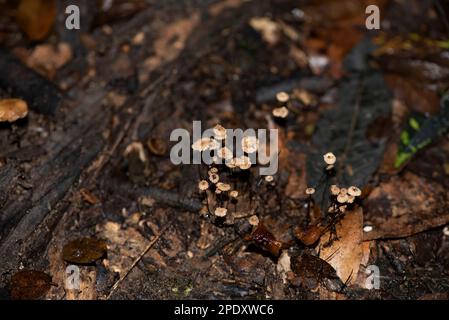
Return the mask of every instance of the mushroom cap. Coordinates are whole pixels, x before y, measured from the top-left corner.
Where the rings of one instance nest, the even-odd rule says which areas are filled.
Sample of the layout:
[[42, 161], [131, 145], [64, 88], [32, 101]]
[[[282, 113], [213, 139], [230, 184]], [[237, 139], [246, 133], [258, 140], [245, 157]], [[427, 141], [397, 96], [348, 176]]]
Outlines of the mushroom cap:
[[346, 203], [349, 199], [348, 195], [346, 194], [344, 194], [340, 193], [337, 197], [337, 201], [340, 203]]
[[217, 153], [220, 158], [227, 160], [229, 160], [233, 158], [233, 154], [231, 150], [229, 148], [225, 147], [221, 148], [220, 148]]
[[253, 153], [257, 151], [259, 147], [259, 141], [256, 137], [252, 136], [245, 136], [242, 140], [241, 142], [242, 146], [242, 150], [247, 153]]
[[257, 215], [255, 215], [251, 216], [248, 220], [249, 224], [253, 226], [257, 226], [259, 223], [259, 217], [258, 219]]
[[327, 153], [323, 156], [323, 157], [326, 164], [331, 165], [335, 164], [336, 160], [336, 156], [331, 152]]
[[270, 182], [274, 181], [274, 177], [271, 175], [266, 175], [268, 176], [264, 176], [266, 177], [264, 178], [266, 182]]
[[313, 195], [315, 193], [315, 189], [313, 188], [307, 188], [305, 192], [307, 195]]
[[226, 160], [225, 163], [226, 166], [231, 169], [235, 169], [237, 167], [236, 163], [236, 159], [232, 158], [233, 159]]
[[220, 178], [218, 174], [213, 173], [209, 175], [209, 180], [213, 183], [215, 184], [218, 183]]
[[250, 158], [246, 156], [240, 156], [242, 157], [235, 158], [235, 165], [241, 169], [241, 170], [245, 170], [249, 169], [252, 165]]
[[227, 214], [227, 210], [226, 208], [218, 207], [217, 207], [214, 212], [214, 214], [218, 217], [225, 217]]
[[214, 174], [218, 173], [218, 168], [215, 167], [211, 168], [208, 172], [209, 174], [213, 174], [216, 173]]
[[193, 143], [192, 145], [192, 149], [196, 151], [200, 151], [213, 150], [217, 148], [218, 143], [217, 141], [210, 138], [201, 138]]
[[27, 103], [23, 100], [19, 99], [4, 99], [0, 101], [0, 122], [14, 122], [18, 120], [27, 116], [28, 112], [28, 107]]
[[226, 129], [222, 126], [219, 124], [217, 124], [213, 129], [214, 135], [217, 140], [224, 140], [226, 137]]
[[201, 180], [198, 184], [198, 186], [199, 190], [204, 191], [208, 189], [209, 187], [209, 183], [205, 180]]
[[358, 187], [352, 186], [349, 188], [348, 189], [348, 194], [354, 197], [356, 197], [360, 196], [362, 192], [361, 191]]
[[290, 98], [288, 93], [284, 92], [278, 92], [276, 95], [277, 102], [278, 101], [280, 102], [283, 103], [287, 102]]
[[224, 192], [229, 191], [231, 190], [231, 186], [228, 184], [220, 182], [219, 181], [216, 185], [217, 189], [218, 189]]
[[272, 113], [274, 117], [279, 118], [286, 118], [288, 116], [289, 112], [288, 107], [287, 109], [284, 105], [283, 107], [273, 109]]
[[237, 190], [233, 190], [228, 194], [233, 198], [237, 198], [239, 194]]
[[340, 188], [336, 185], [332, 185], [330, 189], [332, 195], [337, 196], [340, 192]]

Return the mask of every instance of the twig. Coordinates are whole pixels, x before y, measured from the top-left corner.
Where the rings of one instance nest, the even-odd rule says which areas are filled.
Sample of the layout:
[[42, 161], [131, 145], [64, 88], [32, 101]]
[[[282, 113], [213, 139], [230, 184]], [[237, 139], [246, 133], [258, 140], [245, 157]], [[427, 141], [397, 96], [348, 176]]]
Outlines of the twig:
[[113, 294], [117, 289], [119, 286], [127, 277], [134, 268], [156, 243], [170, 226], [171, 226], [172, 220], [165, 225], [162, 229], [147, 246], [143, 252], [137, 257], [129, 268], [123, 276], [121, 276], [119, 280], [115, 283], [107, 297], [106, 300], [109, 300]]

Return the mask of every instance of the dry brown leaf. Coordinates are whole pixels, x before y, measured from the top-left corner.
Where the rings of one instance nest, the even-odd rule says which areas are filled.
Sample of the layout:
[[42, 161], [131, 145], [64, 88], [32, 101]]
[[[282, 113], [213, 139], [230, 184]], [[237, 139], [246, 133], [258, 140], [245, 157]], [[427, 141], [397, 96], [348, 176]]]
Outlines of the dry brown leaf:
[[21, 0], [21, 1], [17, 10], [17, 20], [20, 26], [29, 39], [35, 41], [45, 39], [49, 33], [54, 23], [56, 16], [56, 0]]
[[357, 208], [352, 211], [348, 211], [341, 222], [336, 227], [339, 239], [335, 241], [328, 247], [324, 247], [324, 244], [329, 240], [329, 232], [323, 235], [320, 242], [321, 247], [320, 258], [326, 260], [330, 265], [334, 267], [338, 275], [342, 282], [346, 282], [350, 279], [349, 284], [354, 283], [363, 257], [363, 212], [362, 208]]
[[371, 240], [385, 238], [398, 238], [405, 237], [434, 228], [444, 225], [449, 223], [449, 203], [447, 190], [442, 186], [429, 180], [408, 172], [402, 176], [397, 176], [375, 188], [364, 202], [364, 209], [365, 220], [373, 227], [373, 231], [364, 234], [364, 240]]

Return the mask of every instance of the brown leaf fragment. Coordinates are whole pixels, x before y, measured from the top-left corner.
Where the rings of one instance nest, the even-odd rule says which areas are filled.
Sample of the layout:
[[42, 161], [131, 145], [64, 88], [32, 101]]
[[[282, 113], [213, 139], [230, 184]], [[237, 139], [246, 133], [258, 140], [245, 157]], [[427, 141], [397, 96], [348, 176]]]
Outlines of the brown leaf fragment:
[[249, 237], [250, 240], [254, 242], [257, 246], [270, 253], [274, 256], [279, 256], [282, 245], [281, 241], [277, 241], [273, 234], [261, 223], [253, 230], [253, 231]]
[[12, 276], [11, 281], [11, 298], [14, 300], [31, 300], [38, 299], [44, 296], [51, 286], [52, 282], [52, 277], [43, 272], [32, 270], [24, 270], [18, 272]]
[[72, 241], [65, 245], [63, 249], [63, 259], [67, 262], [77, 264], [90, 264], [101, 258], [105, 256], [107, 251], [107, 245], [105, 241], [100, 239], [92, 238], [81, 238]]
[[336, 230], [338, 239], [332, 242], [330, 246], [325, 246], [329, 238], [329, 232], [323, 235], [320, 244], [321, 246], [320, 257], [329, 262], [329, 264], [333, 266], [342, 282], [346, 283], [350, 278], [349, 283], [350, 285], [354, 282], [360, 266], [363, 255], [363, 211], [360, 207], [350, 211], [346, 212], [344, 217], [339, 224], [336, 225]]
[[369, 240], [392, 238], [400, 238], [405, 237], [444, 225], [449, 223], [449, 215], [447, 194], [447, 190], [441, 185], [409, 172], [401, 176], [394, 177], [375, 188], [366, 200], [364, 209], [365, 219], [372, 227], [372, 232], [364, 232], [364, 241]]

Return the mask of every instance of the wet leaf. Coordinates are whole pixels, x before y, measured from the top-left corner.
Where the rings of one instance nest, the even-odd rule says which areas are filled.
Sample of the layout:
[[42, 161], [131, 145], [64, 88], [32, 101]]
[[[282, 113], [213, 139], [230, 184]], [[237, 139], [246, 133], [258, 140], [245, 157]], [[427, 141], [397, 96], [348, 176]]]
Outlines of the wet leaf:
[[364, 234], [364, 240], [370, 240], [386, 238], [399, 238], [408, 236], [444, 225], [449, 223], [449, 205], [446, 188], [438, 183], [432, 182], [425, 178], [420, 177], [412, 173], [408, 172], [402, 176], [391, 178], [389, 181], [382, 183], [372, 191], [368, 198], [364, 202], [364, 218], [366, 224], [372, 226], [373, 230]]
[[326, 243], [330, 237], [329, 232], [322, 236], [320, 244], [321, 246], [320, 257], [328, 262], [336, 271], [342, 282], [346, 283], [350, 279], [349, 283], [353, 283], [356, 279], [357, 274], [363, 257], [363, 211], [361, 208], [357, 208], [352, 211], [346, 212], [344, 217], [341, 222], [336, 225], [336, 231], [338, 239], [332, 242], [330, 246], [326, 246]]
[[291, 259], [291, 268], [295, 275], [299, 285], [305, 288], [309, 289], [313, 289], [324, 282], [326, 279], [333, 280], [338, 280], [338, 277], [334, 268], [327, 262], [319, 257], [310, 254], [304, 253], [300, 255]]
[[101, 258], [105, 256], [107, 251], [107, 245], [105, 241], [100, 239], [92, 238], [81, 238], [70, 242], [64, 246], [63, 251], [63, 259], [67, 262], [77, 264], [90, 264]]
[[25, 271], [20, 271], [12, 276], [11, 281], [11, 298], [14, 300], [29, 300], [38, 299], [44, 296], [51, 286], [52, 282], [52, 277], [43, 272], [31, 270], [23, 270]]
[[56, 0], [21, 0], [20, 4], [17, 10], [17, 21], [27, 36], [31, 40], [44, 40], [49, 33], [54, 23], [56, 16]]
[[251, 234], [249, 238], [252, 241], [257, 245], [264, 250], [270, 252], [274, 256], [279, 256], [282, 247], [282, 243], [276, 240], [275, 236], [261, 223], [260, 223]]

